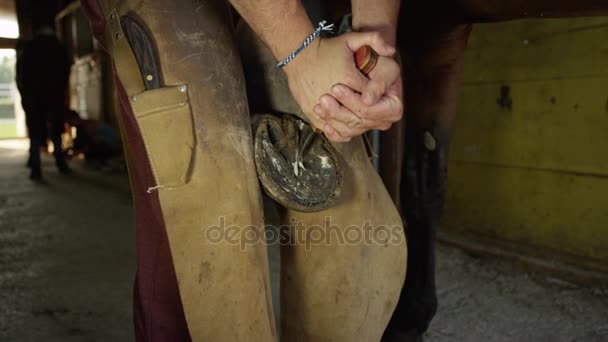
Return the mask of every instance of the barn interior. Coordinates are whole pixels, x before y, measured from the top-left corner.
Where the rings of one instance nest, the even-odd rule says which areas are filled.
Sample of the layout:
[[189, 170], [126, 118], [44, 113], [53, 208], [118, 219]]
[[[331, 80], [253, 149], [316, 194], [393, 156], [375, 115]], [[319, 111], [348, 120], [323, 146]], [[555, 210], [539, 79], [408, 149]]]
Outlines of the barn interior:
[[[462, 87], [450, 151], [447, 194], [434, 249], [438, 311], [424, 335], [424, 341], [604, 341], [608, 340], [608, 177], [608, 16], [607, 17], [537, 18], [475, 25], [467, 46]], [[82, 119], [95, 124], [95, 131], [120, 143], [119, 104], [114, 83], [111, 57], [94, 38], [79, 0], [0, 0], [0, 341], [133, 341], [133, 283], [136, 266], [136, 242], [132, 196], [127, 163], [121, 150], [101, 159], [88, 158], [77, 147], [78, 130], [68, 125], [62, 135], [62, 148], [49, 141], [42, 154], [43, 180], [32, 181], [27, 166], [29, 144], [25, 111], [16, 81], [17, 47], [44, 28], [51, 28], [67, 49], [71, 65], [67, 105]], [[274, 307], [279, 307], [280, 254], [277, 246], [268, 245]], [[54, 167], [53, 150], [63, 148], [72, 173], [66, 176]], [[277, 216], [270, 199], [264, 198], [267, 220]]]

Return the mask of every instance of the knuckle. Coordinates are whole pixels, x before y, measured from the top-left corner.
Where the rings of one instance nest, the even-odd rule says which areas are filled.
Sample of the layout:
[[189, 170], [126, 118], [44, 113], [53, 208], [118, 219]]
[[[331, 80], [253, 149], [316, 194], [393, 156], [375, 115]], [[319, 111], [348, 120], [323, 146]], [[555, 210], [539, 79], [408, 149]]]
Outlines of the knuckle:
[[340, 143], [345, 141], [345, 137], [344, 137], [343, 133], [339, 133], [341, 134], [336, 134], [336, 136], [334, 138], [333, 142], [335, 142]]
[[313, 112], [318, 115], [323, 115], [324, 113], [324, 112], [321, 106], [318, 105], [313, 108]]
[[383, 41], [382, 37], [379, 32], [374, 32], [372, 33], [370, 38], [372, 42], [377, 43], [383, 43]]
[[391, 59], [389, 62], [388, 67], [392, 73], [397, 73], [401, 72], [401, 69], [399, 65], [395, 60]]
[[351, 134], [349, 129], [345, 129], [347, 128], [340, 130], [339, 135], [340, 133], [340, 135], [343, 139], [347, 137]]
[[384, 83], [381, 81], [377, 79], [375, 79], [370, 81], [369, 86], [372, 91], [378, 92], [382, 90], [383, 87], [384, 89]]
[[339, 135], [333, 132], [328, 132], [330, 133], [326, 133], [327, 139], [333, 142], [335, 142], [339, 140]]
[[392, 126], [390, 123], [386, 123], [381, 125], [377, 128], [380, 130], [385, 131], [389, 130]]
[[401, 101], [396, 101], [395, 105], [394, 106], [394, 112], [395, 120], [399, 120], [402, 118], [403, 114], [403, 105]]
[[401, 111], [397, 113], [395, 113], [395, 114], [392, 118], [392, 122], [396, 122], [402, 119], [403, 115], [403, 112]]
[[360, 118], [363, 118], [368, 116], [368, 107], [360, 106], [358, 106], [355, 110], [356, 116]]
[[374, 121], [374, 117], [372, 114], [365, 110], [363, 110], [359, 113], [357, 113], [356, 118], [359, 121], [372, 122]]
[[348, 136], [343, 138], [343, 142], [349, 142], [353, 139], [352, 138], [351, 136]]
[[404, 114], [403, 116], [403, 111], [400, 111], [397, 116], [396, 119], [396, 121], [399, 121], [403, 118]]
[[323, 108], [327, 111], [331, 112], [335, 112], [336, 110], [336, 106], [334, 102], [330, 100], [327, 100], [323, 101]]

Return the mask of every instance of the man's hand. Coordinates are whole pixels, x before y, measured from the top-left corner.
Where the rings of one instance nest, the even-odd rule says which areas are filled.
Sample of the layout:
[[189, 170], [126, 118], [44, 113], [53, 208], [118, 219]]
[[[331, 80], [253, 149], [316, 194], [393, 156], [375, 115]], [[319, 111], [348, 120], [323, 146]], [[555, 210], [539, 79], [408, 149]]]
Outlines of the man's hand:
[[[353, 53], [363, 45], [369, 45], [381, 56], [390, 56], [396, 51], [392, 47], [395, 42], [400, 0], [377, 0], [371, 7], [369, 1], [359, 0], [351, 0], [353, 12], [353, 30], [366, 32], [353, 32], [330, 39], [317, 39], [288, 65], [284, 68], [288, 78], [290, 89], [296, 101], [312, 124], [318, 128], [325, 128], [327, 136], [334, 141], [345, 141], [373, 127], [384, 128], [401, 115], [401, 80], [387, 86], [384, 77], [371, 75], [371, 81], [358, 72], [354, 62]], [[297, 0], [229, 0], [232, 4], [258, 35], [270, 48], [278, 61], [284, 58], [296, 48], [314, 29], [301, 2]], [[315, 115], [313, 109], [324, 94], [330, 94], [332, 85], [341, 84], [351, 89], [336, 93], [335, 97], [343, 104], [342, 108], [348, 108], [361, 113], [368, 120], [358, 124], [365, 128], [354, 130], [345, 129], [340, 123], [350, 123], [353, 116], [337, 118], [338, 112], [331, 111], [337, 116], [328, 126], [319, 116]], [[378, 100], [383, 84], [386, 90], [385, 95]], [[358, 93], [364, 92], [364, 100], [357, 99]], [[375, 100], [379, 102], [374, 105], [370, 105]]]
[[319, 99], [319, 103], [313, 108], [316, 115], [325, 122], [321, 127], [330, 141], [337, 142], [348, 142], [354, 137], [362, 134], [371, 129], [387, 130], [395, 122], [400, 120], [403, 112], [401, 71], [398, 64], [391, 57], [380, 57], [377, 66], [370, 72], [368, 81], [363, 90], [359, 91], [345, 84], [335, 84], [331, 90], [331, 95], [325, 94]]
[[[366, 92], [372, 101], [384, 93], [385, 85], [380, 82], [373, 83], [358, 70], [354, 62], [353, 51], [364, 45], [369, 45], [381, 55], [391, 55], [395, 52], [394, 48], [385, 43], [378, 33], [367, 32], [365, 33], [348, 33], [334, 38], [324, 39], [317, 39], [290, 63], [284, 69], [288, 79], [290, 89], [296, 101], [313, 126], [320, 129], [324, 129], [325, 123], [320, 116], [315, 114], [313, 109], [323, 95], [331, 92], [332, 86], [336, 84], [341, 84], [357, 92]], [[349, 101], [348, 97], [343, 100]]]

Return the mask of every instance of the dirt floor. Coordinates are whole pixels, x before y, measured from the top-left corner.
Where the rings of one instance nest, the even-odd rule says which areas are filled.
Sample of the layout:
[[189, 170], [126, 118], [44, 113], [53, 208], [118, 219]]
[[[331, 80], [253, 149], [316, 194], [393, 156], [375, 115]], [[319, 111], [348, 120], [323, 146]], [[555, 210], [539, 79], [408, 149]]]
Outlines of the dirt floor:
[[[89, 170], [76, 164], [74, 176], [65, 177], [58, 174], [49, 158], [44, 158], [46, 184], [31, 183], [25, 165], [26, 155], [24, 142], [0, 141], [0, 341], [133, 341], [131, 318], [131, 297], [134, 266], [134, 250], [133, 219], [126, 175]], [[510, 264], [494, 259], [472, 257], [456, 249], [441, 244], [438, 249], [438, 282], [440, 307], [426, 337], [426, 341], [599, 341], [608, 341], [608, 289], [582, 287], [537, 275], [528, 274]], [[270, 253], [273, 286], [278, 284], [278, 252], [271, 248]]]

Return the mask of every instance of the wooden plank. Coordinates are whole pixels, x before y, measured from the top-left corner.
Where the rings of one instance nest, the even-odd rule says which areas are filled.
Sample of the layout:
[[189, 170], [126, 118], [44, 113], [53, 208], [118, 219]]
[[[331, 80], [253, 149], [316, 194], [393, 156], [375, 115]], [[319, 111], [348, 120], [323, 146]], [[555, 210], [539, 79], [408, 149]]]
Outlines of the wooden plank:
[[483, 165], [454, 162], [450, 164], [449, 185], [442, 225], [452, 231], [473, 232], [477, 234], [572, 255], [587, 257], [596, 260], [601, 260], [608, 265], [608, 235], [607, 231], [608, 215], [606, 195], [608, 191], [608, 178], [598, 178], [517, 168], [492, 167]]
[[476, 25], [469, 43], [466, 62], [464, 84], [512, 81], [567, 79], [586, 77], [604, 77], [608, 76], [608, 25], [608, 17], [585, 17], [579, 18], [531, 20], [521, 20], [503, 23]]
[[[463, 88], [460, 108], [458, 113], [451, 152], [451, 160], [506, 165], [608, 176], [608, 77], [539, 81], [530, 81], [515, 83], [505, 80], [503, 85], [493, 84], [468, 85]], [[501, 86], [508, 86], [511, 109], [500, 107]]]
[[550, 252], [546, 255], [560, 255], [569, 260], [589, 260], [580, 265], [608, 264], [608, 148], [608, 17], [535, 20], [523, 20], [505, 23], [479, 25], [475, 27], [466, 57], [465, 78], [451, 149], [448, 194], [442, 224], [446, 231], [477, 235]]

